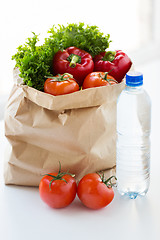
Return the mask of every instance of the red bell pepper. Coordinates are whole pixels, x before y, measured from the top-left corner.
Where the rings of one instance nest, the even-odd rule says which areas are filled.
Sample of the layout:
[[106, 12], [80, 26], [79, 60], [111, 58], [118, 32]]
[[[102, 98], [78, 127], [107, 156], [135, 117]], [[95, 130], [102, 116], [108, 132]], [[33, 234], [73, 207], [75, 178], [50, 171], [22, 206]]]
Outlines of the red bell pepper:
[[74, 78], [78, 83], [81, 87], [82, 86], [84, 78], [90, 73], [93, 71], [94, 67], [94, 63], [91, 55], [85, 51], [73, 46], [72, 47], [68, 47], [68, 48], [62, 51], [61, 50], [56, 53], [53, 59], [53, 68], [54, 74], [59, 74], [68, 73], [72, 74]]
[[124, 77], [131, 67], [132, 63], [129, 57], [125, 53], [120, 50], [115, 50], [117, 51], [111, 51], [103, 52], [98, 55], [95, 56], [93, 60], [94, 60], [94, 71], [110, 72], [108, 73], [115, 78], [118, 82], [121, 82]]

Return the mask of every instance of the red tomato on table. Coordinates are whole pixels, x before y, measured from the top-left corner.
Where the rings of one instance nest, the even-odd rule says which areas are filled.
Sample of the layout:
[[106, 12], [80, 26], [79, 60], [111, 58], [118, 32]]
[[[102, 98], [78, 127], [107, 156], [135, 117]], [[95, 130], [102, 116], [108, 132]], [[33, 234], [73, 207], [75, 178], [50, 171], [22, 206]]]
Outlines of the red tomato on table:
[[95, 173], [91, 173], [86, 175], [80, 180], [80, 181], [78, 185], [77, 192], [77, 194], [82, 203], [87, 207], [93, 209], [98, 209], [102, 208], [106, 206], [113, 200], [114, 196], [114, 192], [112, 188], [113, 184], [112, 185], [111, 180], [114, 176], [111, 177], [107, 180], [104, 179], [104, 176], [100, 176], [99, 174]]
[[39, 191], [41, 199], [48, 205], [53, 208], [63, 208], [71, 204], [74, 199], [76, 195], [76, 191], [77, 187], [75, 178], [71, 175], [67, 173], [66, 174], [64, 173], [58, 172], [60, 173], [51, 173], [44, 176], [41, 180], [39, 186]]

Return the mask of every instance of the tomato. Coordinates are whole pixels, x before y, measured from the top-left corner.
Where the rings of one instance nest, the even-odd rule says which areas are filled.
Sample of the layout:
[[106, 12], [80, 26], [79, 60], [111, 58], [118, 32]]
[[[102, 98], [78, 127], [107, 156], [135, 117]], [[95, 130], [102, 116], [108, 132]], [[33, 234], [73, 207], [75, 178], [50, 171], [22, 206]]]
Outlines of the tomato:
[[59, 74], [53, 77], [50, 77], [45, 81], [44, 86], [44, 92], [54, 95], [59, 95], [68, 94], [79, 90], [79, 86], [77, 82], [75, 80], [71, 74], [65, 73], [63, 74]]
[[109, 75], [108, 72], [93, 72], [89, 74], [88, 74], [84, 80], [82, 88], [85, 89], [95, 87], [97, 87], [111, 85], [119, 83], [115, 80], [115, 78]]
[[78, 185], [77, 192], [77, 194], [82, 203], [87, 207], [93, 209], [98, 209], [102, 208], [106, 206], [113, 200], [114, 196], [114, 190], [113, 192], [112, 186], [115, 185], [111, 183], [111, 179], [114, 177], [116, 180], [116, 177], [113, 176], [106, 180], [105, 178], [104, 180], [104, 175], [102, 176], [97, 173], [92, 173], [85, 175], [80, 181]]
[[59, 171], [58, 173], [54, 173], [46, 174], [41, 180], [39, 186], [39, 191], [41, 199], [48, 205], [53, 208], [63, 208], [71, 204], [74, 199], [76, 195], [76, 191], [77, 187], [75, 178], [71, 174], [67, 173], [63, 173]]

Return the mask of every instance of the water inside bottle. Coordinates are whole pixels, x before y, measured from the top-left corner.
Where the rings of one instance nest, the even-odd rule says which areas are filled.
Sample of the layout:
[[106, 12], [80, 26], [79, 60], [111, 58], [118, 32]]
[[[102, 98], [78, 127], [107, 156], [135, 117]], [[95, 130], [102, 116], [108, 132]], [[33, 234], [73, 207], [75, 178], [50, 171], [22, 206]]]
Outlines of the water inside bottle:
[[150, 133], [150, 107], [148, 95], [140, 88], [137, 92], [129, 88], [122, 92], [117, 105], [117, 162], [116, 171], [118, 187], [118, 190], [121, 195], [126, 195], [130, 198], [134, 199], [139, 195], [145, 195], [148, 190], [149, 186], [150, 164], [150, 141], [149, 137]]

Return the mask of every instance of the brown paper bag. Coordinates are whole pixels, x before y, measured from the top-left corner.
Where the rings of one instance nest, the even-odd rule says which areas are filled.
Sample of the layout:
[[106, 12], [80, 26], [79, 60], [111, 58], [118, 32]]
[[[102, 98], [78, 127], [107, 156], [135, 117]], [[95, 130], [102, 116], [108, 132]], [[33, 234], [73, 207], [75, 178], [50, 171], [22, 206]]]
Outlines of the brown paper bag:
[[[28, 86], [15, 83], [9, 97], [5, 115], [5, 134], [9, 143], [5, 158], [5, 168], [4, 175], [6, 184], [12, 184], [34, 186], [38, 186], [43, 174], [58, 171], [60, 161], [62, 166], [62, 170], [69, 171], [75, 174], [78, 180], [86, 174], [90, 172], [105, 171], [107, 176], [113, 175], [116, 163], [116, 104], [117, 98], [124, 87], [124, 81], [123, 83], [105, 87], [92, 88], [65, 95], [57, 96], [53, 96], [39, 91]], [[17, 74], [16, 78], [19, 83], [19, 78]]]

